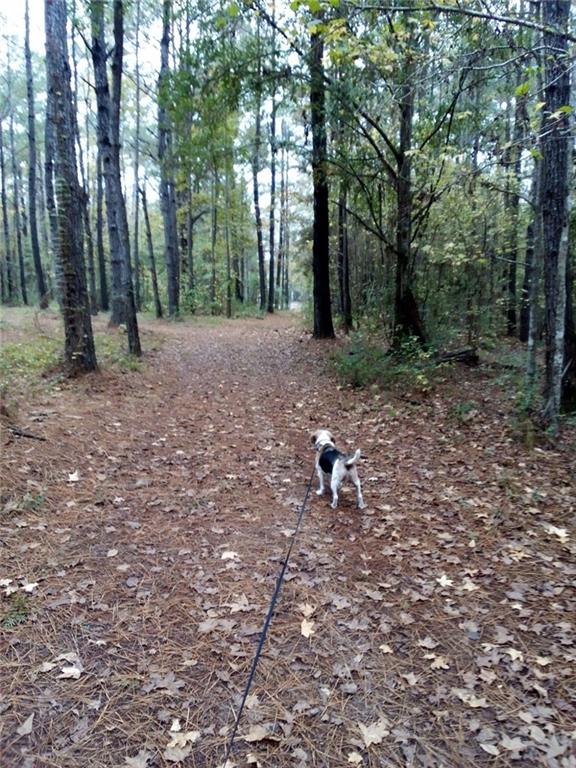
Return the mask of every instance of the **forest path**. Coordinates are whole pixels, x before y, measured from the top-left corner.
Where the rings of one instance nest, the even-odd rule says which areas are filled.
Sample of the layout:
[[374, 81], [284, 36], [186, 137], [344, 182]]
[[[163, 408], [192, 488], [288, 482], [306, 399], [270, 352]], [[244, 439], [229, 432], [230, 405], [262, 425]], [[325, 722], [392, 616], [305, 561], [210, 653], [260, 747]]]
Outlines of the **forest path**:
[[[575, 511], [574, 454], [569, 449], [525, 451], [508, 427], [505, 391], [484, 369], [446, 372], [444, 384], [427, 395], [404, 397], [338, 387], [328, 364], [333, 344], [312, 341], [289, 316], [194, 324], [143, 324], [143, 331], [160, 328], [165, 342], [148, 357], [143, 371], [123, 374], [105, 372], [51, 389], [20, 408], [19, 425], [47, 438], [47, 443], [13, 439], [3, 457], [2, 578], [11, 579], [8, 608], [19, 598], [26, 619], [3, 632], [0, 709], [4, 714], [0, 765], [90, 767], [183, 765], [214, 768], [220, 763], [278, 571], [315, 461], [309, 434], [318, 427], [330, 427], [342, 447], [363, 449], [360, 472], [368, 509], [356, 511], [352, 487], [344, 492], [337, 512], [313, 493], [243, 720], [234, 758], [237, 765], [288, 766], [500, 766], [519, 759], [523, 765], [570, 766], [573, 595], [568, 592], [572, 551], [569, 529]], [[456, 405], [474, 403], [475, 416], [461, 420]]]

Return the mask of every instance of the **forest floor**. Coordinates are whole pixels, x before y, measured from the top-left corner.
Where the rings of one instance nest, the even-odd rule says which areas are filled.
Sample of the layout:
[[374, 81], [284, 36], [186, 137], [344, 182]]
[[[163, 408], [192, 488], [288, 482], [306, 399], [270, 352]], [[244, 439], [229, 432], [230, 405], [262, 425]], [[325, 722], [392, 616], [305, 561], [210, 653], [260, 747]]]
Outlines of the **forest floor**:
[[[176, 765], [211, 768], [221, 765], [268, 605], [315, 462], [309, 435], [318, 427], [330, 428], [341, 448], [362, 448], [359, 466], [367, 509], [357, 510], [352, 486], [345, 490], [335, 512], [326, 497], [310, 496], [229, 765], [297, 768], [350, 766], [436, 768], [523, 766], [575, 767], [575, 615], [573, 526], [576, 507], [576, 435], [572, 427], [557, 446], [541, 443], [530, 449], [517, 437], [508, 367], [493, 360], [476, 368], [448, 367], [426, 392], [364, 390], [338, 385], [330, 361], [334, 343], [313, 341], [292, 316], [273, 316], [258, 320], [142, 323], [146, 355], [135, 371], [113, 365], [77, 380], [12, 378], [2, 418], [0, 538], [0, 765], [10, 768], [152, 768]], [[26, 326], [12, 310], [2, 320], [2, 343], [59, 337], [58, 320], [49, 313]], [[46, 439], [17, 437], [10, 426]]]

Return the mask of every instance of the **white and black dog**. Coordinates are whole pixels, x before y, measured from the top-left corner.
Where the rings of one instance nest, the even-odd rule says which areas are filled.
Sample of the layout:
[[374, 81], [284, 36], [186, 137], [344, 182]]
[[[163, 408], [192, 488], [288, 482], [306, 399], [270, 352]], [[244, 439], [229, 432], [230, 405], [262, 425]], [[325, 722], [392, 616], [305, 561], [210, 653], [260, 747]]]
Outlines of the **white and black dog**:
[[344, 454], [336, 448], [333, 437], [329, 430], [322, 429], [316, 431], [312, 436], [312, 441], [317, 451], [316, 468], [320, 484], [316, 495], [323, 495], [325, 488], [324, 482], [326, 476], [330, 478], [330, 486], [332, 493], [332, 508], [336, 509], [338, 502], [338, 491], [344, 480], [349, 478], [355, 486], [357, 493], [357, 506], [361, 509], [366, 507], [362, 494], [360, 482], [355, 464], [362, 454], [358, 448], [354, 454]]

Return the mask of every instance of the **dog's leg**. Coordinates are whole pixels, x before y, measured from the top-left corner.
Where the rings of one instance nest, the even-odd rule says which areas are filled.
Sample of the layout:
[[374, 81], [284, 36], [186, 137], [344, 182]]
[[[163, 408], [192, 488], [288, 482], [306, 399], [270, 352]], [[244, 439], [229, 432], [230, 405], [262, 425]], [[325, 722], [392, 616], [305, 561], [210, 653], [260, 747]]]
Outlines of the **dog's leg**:
[[323, 496], [325, 488], [324, 487], [324, 474], [318, 463], [317, 463], [316, 469], [319, 481], [319, 489], [315, 492], [319, 496]]
[[337, 509], [338, 499], [338, 490], [340, 486], [342, 479], [337, 470], [337, 467], [335, 467], [332, 474], [331, 478], [331, 482], [332, 500], [331, 506], [333, 509]]
[[363, 498], [361, 489], [361, 485], [357, 471], [354, 466], [350, 471], [350, 478], [353, 484], [355, 485], [357, 493], [357, 505], [359, 509], [365, 509], [366, 505]]

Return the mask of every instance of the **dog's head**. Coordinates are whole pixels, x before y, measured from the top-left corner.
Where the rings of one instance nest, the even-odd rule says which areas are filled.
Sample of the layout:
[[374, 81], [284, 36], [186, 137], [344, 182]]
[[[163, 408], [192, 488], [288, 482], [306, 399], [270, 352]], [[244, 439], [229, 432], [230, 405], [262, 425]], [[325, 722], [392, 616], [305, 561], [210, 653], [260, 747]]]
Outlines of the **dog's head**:
[[325, 446], [330, 445], [335, 446], [334, 439], [330, 431], [326, 429], [320, 429], [313, 433], [311, 437], [311, 440], [316, 450], [322, 450]]

